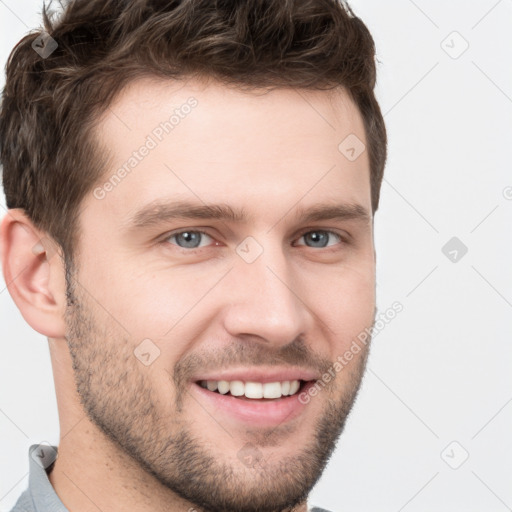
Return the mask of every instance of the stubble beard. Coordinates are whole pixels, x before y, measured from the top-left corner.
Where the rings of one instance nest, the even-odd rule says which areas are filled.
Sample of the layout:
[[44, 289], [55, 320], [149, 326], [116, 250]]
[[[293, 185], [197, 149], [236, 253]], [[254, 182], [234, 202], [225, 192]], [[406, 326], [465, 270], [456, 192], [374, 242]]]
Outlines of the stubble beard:
[[[189, 421], [180, 413], [165, 416], [160, 411], [145, 367], [133, 356], [134, 342], [112, 321], [101, 324], [96, 319], [85, 295], [76, 291], [80, 286], [72, 271], [66, 271], [68, 306], [66, 310], [67, 341], [73, 365], [76, 388], [85, 413], [107, 439], [166, 488], [204, 512], [275, 512], [293, 509], [306, 501], [308, 495], [323, 471], [333, 451], [357, 396], [366, 365], [367, 351], [362, 353], [351, 369], [350, 376], [334, 398], [329, 398], [309, 437], [310, 441], [294, 454], [284, 457], [265, 457], [251, 467], [227, 462], [236, 459], [236, 454], [213, 453], [206, 442], [194, 435]], [[254, 435], [250, 441], [255, 448], [279, 443], [278, 435], [286, 435], [284, 427], [282, 432], [264, 432]], [[175, 403], [174, 414], [180, 409]]]

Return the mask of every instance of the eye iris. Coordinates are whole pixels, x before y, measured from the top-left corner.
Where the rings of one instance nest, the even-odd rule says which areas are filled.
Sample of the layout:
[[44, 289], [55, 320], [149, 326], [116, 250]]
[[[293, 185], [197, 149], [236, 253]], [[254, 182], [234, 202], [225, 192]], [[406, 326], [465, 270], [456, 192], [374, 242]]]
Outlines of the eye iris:
[[[189, 248], [195, 248], [199, 246], [200, 240], [200, 233], [196, 232], [183, 232], [176, 235], [176, 240], [178, 244], [182, 247]], [[182, 240], [186, 243], [184, 245], [180, 243], [180, 240]]]
[[[307, 241], [308, 240], [312, 242], [314, 247], [326, 247], [328, 242], [328, 234], [324, 232], [312, 232], [305, 235], [305, 240]], [[320, 245], [315, 245], [315, 244], [319, 244]]]

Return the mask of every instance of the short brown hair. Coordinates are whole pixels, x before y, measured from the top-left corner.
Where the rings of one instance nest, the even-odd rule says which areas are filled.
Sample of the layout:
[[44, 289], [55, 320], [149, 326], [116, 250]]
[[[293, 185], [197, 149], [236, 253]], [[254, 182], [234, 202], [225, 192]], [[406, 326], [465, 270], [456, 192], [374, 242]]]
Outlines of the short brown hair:
[[[363, 117], [368, 146], [373, 213], [377, 210], [386, 156], [386, 131], [382, 115], [374, 94], [376, 73], [374, 41], [365, 25], [342, 0], [75, 0], [67, 3], [57, 20], [53, 15], [49, 6], [43, 5], [44, 30], [32, 31], [15, 46], [8, 60], [0, 116], [0, 161], [3, 166], [3, 184], [8, 208], [22, 208], [37, 228], [47, 233], [60, 245], [67, 260], [72, 262], [77, 241], [79, 210], [83, 199], [105, 172], [106, 157], [94, 137], [95, 122], [127, 83], [136, 78], [148, 76], [176, 79], [205, 76], [242, 88], [274, 88], [331, 89], [342, 85], [353, 98]], [[40, 56], [32, 47], [45, 31], [57, 42], [58, 46], [49, 56]]]

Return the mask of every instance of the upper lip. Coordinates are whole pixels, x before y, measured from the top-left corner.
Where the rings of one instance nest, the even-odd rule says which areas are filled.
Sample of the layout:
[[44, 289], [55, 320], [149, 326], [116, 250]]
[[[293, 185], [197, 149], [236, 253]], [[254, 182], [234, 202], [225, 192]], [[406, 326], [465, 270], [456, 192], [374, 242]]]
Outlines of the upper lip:
[[256, 382], [265, 383], [298, 380], [308, 381], [318, 379], [318, 373], [310, 369], [287, 367], [275, 368], [277, 367], [267, 368], [260, 367], [256, 368], [244, 368], [217, 370], [206, 372], [194, 378], [194, 382], [201, 381], [221, 381], [219, 380], [230, 381]]

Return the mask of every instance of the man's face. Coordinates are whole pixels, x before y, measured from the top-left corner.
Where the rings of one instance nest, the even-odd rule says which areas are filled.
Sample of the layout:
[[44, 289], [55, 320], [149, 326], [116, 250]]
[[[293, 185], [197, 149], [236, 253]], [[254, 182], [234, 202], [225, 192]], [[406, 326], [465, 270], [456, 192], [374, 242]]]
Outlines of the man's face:
[[[111, 168], [83, 202], [77, 272], [68, 282], [67, 338], [73, 360], [77, 389], [85, 409], [99, 430], [169, 489], [198, 506], [213, 511], [272, 511], [302, 502], [321, 473], [341, 431], [360, 383], [368, 350], [364, 346], [342, 370], [334, 364], [361, 331], [373, 324], [375, 309], [375, 270], [368, 154], [365, 150], [355, 161], [337, 148], [349, 136], [365, 141], [362, 118], [346, 93], [277, 90], [259, 95], [240, 92], [215, 84], [158, 82], [145, 79], [131, 84], [108, 109], [96, 133], [112, 155]], [[190, 203], [195, 208], [222, 204], [193, 218], [175, 216], [177, 203]], [[340, 208], [339, 215], [305, 217], [323, 207]], [[213, 215], [229, 208], [241, 218]], [[323, 382], [315, 396], [308, 392], [318, 379]]]

